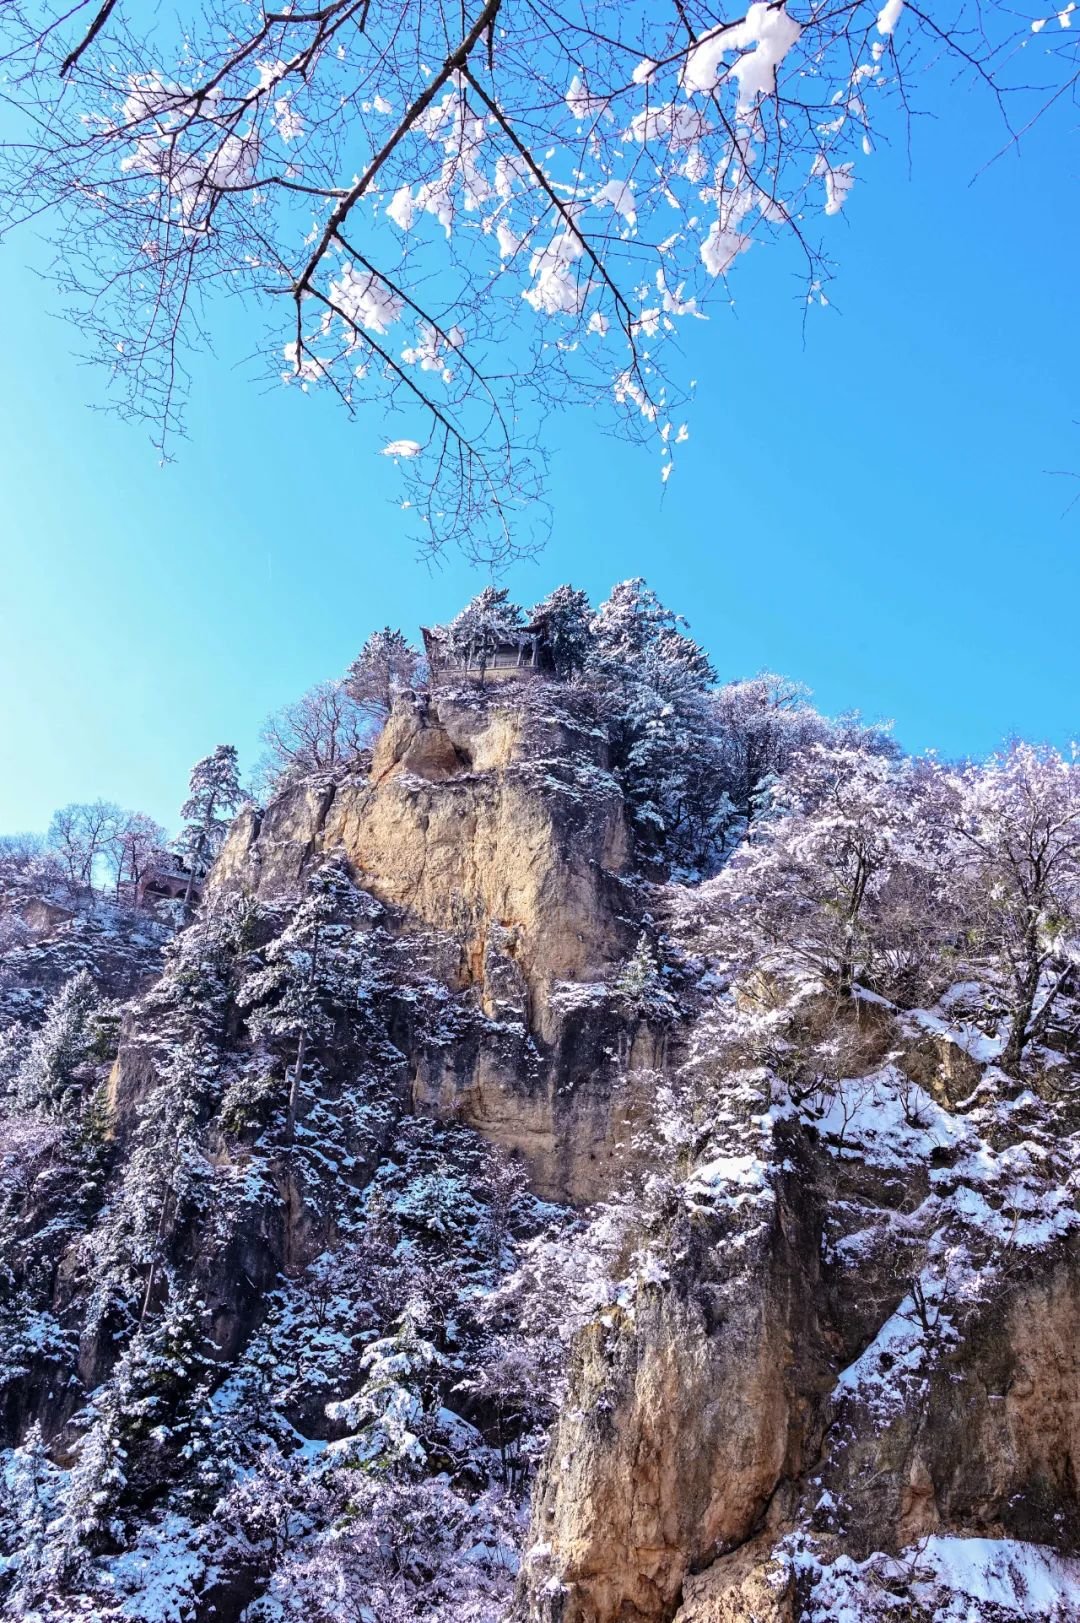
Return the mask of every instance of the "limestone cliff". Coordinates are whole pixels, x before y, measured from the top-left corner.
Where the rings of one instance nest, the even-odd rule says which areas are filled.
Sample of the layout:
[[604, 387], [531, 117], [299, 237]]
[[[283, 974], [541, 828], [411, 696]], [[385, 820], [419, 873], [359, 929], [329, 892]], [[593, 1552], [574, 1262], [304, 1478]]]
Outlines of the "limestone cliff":
[[415, 1109], [467, 1121], [495, 1142], [524, 1155], [542, 1194], [580, 1202], [608, 1192], [621, 1138], [610, 1089], [611, 1057], [629, 1044], [647, 1059], [654, 1045], [648, 1031], [628, 1031], [614, 1004], [614, 979], [636, 940], [643, 903], [630, 863], [621, 792], [608, 767], [606, 736], [586, 696], [517, 684], [483, 690], [473, 686], [400, 701], [378, 741], [369, 774], [322, 786], [304, 783], [279, 795], [263, 813], [248, 811], [238, 819], [213, 872], [206, 901], [241, 891], [268, 902], [292, 898], [310, 867], [330, 854], [343, 854], [358, 884], [385, 906], [396, 933], [411, 941], [450, 990], [473, 1000], [488, 1021], [474, 1042], [452, 1052], [415, 1052], [410, 1058], [410, 1096]]
[[[1073, 1147], [1058, 1140], [1055, 1114], [1029, 1090], [997, 1105], [962, 1040], [935, 1034], [936, 1069], [928, 1065], [926, 1031], [880, 1003], [866, 1006], [861, 1058], [880, 1062], [797, 1108], [730, 1076], [728, 1121], [670, 1208], [654, 1218], [654, 1245], [668, 1263], [632, 1277], [620, 1307], [579, 1337], [568, 1395], [534, 1496], [531, 1541], [520, 1587], [518, 1617], [554, 1623], [776, 1623], [841, 1618], [1028, 1617], [1022, 1575], [976, 1614], [933, 1561], [965, 1540], [1022, 1540], [1069, 1558], [1077, 1549], [1080, 1524], [1074, 1462], [1080, 1435], [1080, 1251]], [[715, 1064], [726, 1057], [723, 1037], [703, 1012]], [[969, 1086], [957, 1111], [953, 1083], [962, 1059]]]
[[[27, 1016], [14, 1076], [62, 1074], [66, 1094], [8, 1112], [0, 1161], [5, 1470], [0, 1591], [10, 1615], [154, 1623], [288, 1623], [348, 1602], [363, 1623], [432, 1617], [443, 1623], [952, 1623], [1080, 1616], [1080, 1175], [1076, 1169], [1078, 1003], [1062, 969], [1064, 1017], [1044, 1023], [1023, 1069], [1005, 1069], [1001, 978], [984, 988], [961, 958], [963, 916], [926, 974], [912, 945], [910, 872], [884, 938], [897, 983], [854, 976], [850, 917], [814, 882], [786, 916], [775, 893], [803, 858], [801, 842], [751, 900], [721, 876], [664, 883], [634, 835], [625, 767], [614, 769], [612, 711], [587, 684], [511, 681], [401, 694], [370, 756], [347, 774], [299, 777], [232, 825], [195, 918], [174, 938], [143, 918], [25, 909], [0, 985], [4, 1011]], [[106, 1002], [81, 1024], [55, 1001], [73, 971], [86, 971]], [[788, 950], [810, 917], [811, 951]], [[873, 783], [893, 768], [870, 751]]]

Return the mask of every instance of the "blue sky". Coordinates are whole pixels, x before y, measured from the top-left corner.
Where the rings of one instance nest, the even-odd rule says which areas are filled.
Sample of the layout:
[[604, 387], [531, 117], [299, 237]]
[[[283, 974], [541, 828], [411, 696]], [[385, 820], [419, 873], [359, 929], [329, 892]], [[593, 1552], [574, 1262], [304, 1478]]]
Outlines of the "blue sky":
[[[1002, 135], [985, 101], [967, 94], [915, 130], [911, 177], [904, 152], [882, 152], [860, 167], [860, 183], [827, 238], [839, 266], [831, 308], [804, 322], [796, 264], [779, 249], [754, 248], [732, 278], [737, 307], [695, 327], [699, 392], [690, 442], [665, 489], [654, 457], [594, 433], [587, 417], [552, 423], [554, 536], [538, 562], [516, 566], [505, 581], [527, 603], [568, 578], [600, 599], [613, 581], [640, 573], [689, 620], [725, 678], [771, 666], [809, 683], [822, 708], [892, 718], [905, 746], [984, 754], [1011, 731], [1064, 743], [1079, 731], [1080, 641], [1072, 624], [1080, 581], [1080, 507], [1065, 516], [1073, 485], [1045, 470], [1080, 467], [1080, 338], [1075, 320], [1075, 269], [1080, 257], [1074, 162], [1066, 116], [969, 184]], [[28, 236], [0, 249], [0, 289], [6, 332], [0, 355], [0, 468], [4, 497], [0, 623], [0, 831], [44, 827], [55, 805], [102, 795], [174, 823], [190, 763], [221, 741], [235, 741], [251, 767], [263, 717], [319, 678], [339, 674], [373, 627], [446, 618], [485, 581], [456, 557], [435, 572], [416, 562], [375, 416], [351, 424], [325, 400], [267, 387], [227, 360], [198, 364], [187, 442], [176, 464], [160, 469], [143, 430], [87, 406], [104, 398], [100, 377], [77, 361], [78, 338], [55, 315], [50, 290], [26, 266], [40, 251]], [[250, 351], [252, 334], [237, 324], [222, 339], [225, 355]]]

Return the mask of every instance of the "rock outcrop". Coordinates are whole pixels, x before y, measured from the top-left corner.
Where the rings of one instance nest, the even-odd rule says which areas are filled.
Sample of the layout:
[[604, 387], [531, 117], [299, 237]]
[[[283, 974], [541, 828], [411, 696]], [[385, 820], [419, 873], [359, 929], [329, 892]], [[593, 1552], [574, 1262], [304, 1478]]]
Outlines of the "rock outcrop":
[[575, 1355], [570, 1398], [557, 1426], [534, 1502], [534, 1546], [525, 1614], [557, 1623], [609, 1623], [625, 1619], [670, 1619], [679, 1604], [686, 1577], [748, 1539], [762, 1523], [779, 1485], [797, 1476], [816, 1450], [819, 1401], [831, 1384], [817, 1316], [816, 1266], [820, 1229], [793, 1176], [774, 1188], [754, 1187], [736, 1211], [706, 1202], [682, 1217], [668, 1242], [673, 1259], [668, 1279], [642, 1288], [631, 1314], [600, 1321], [582, 1336]]
[[607, 1084], [612, 1057], [634, 1047], [641, 1064], [655, 1058], [656, 1039], [647, 1029], [629, 1030], [614, 1001], [617, 972], [634, 946], [642, 906], [630, 869], [622, 795], [608, 768], [606, 735], [586, 696], [523, 685], [439, 690], [428, 700], [401, 699], [379, 739], [369, 774], [322, 787], [307, 782], [277, 796], [264, 813], [245, 812], [237, 821], [211, 876], [206, 902], [241, 891], [268, 902], [294, 897], [307, 871], [326, 855], [343, 854], [358, 884], [384, 905], [397, 933], [410, 941], [452, 993], [470, 997], [487, 1021], [468, 1044], [413, 1053], [411, 1098], [416, 1109], [467, 1122], [528, 1161], [539, 1192], [580, 1203], [607, 1193], [628, 1132], [624, 1117], [633, 1104]]
[[[1002, 1045], [964, 979], [919, 1010], [767, 946], [736, 968], [730, 930], [711, 935], [701, 886], [659, 885], [636, 859], [598, 699], [584, 687], [510, 681], [399, 697], [363, 771], [298, 781], [234, 822], [193, 923], [173, 940], [159, 981], [163, 925], [34, 913], [5, 961], [0, 1007], [33, 1014], [89, 953], [105, 991], [131, 999], [82, 1063], [78, 1109], [15, 1115], [0, 1179], [9, 1248], [0, 1293], [9, 1365], [3, 1418], [13, 1444], [41, 1425], [71, 1503], [84, 1446], [113, 1520], [82, 1508], [80, 1566], [42, 1569], [41, 1584], [91, 1585], [94, 1603], [142, 1571], [131, 1550], [173, 1521], [190, 1557], [182, 1615], [199, 1623], [271, 1617], [274, 1582], [324, 1585], [323, 1559], [392, 1563], [433, 1586], [432, 1615], [478, 1617], [464, 1573], [480, 1562], [518, 1623], [1010, 1623], [1080, 1590], [1080, 1227], [1075, 1070], [1067, 1021], [1021, 1080], [997, 1067]], [[312, 1577], [275, 1529], [314, 1526], [323, 1517]], [[529, 1530], [518, 1571], [510, 1546], [536, 1459]], [[202, 1467], [206, 1436], [229, 1438], [228, 1472]], [[356, 1535], [358, 1485], [383, 1532]], [[395, 1517], [412, 1525], [414, 1493], [418, 1547], [398, 1551]], [[199, 1519], [212, 1502], [215, 1545]]]
[[[532, 1623], [786, 1623], [836, 1616], [834, 1570], [851, 1588], [851, 1616], [927, 1619], [979, 1614], [947, 1612], [947, 1578], [918, 1589], [916, 1554], [932, 1538], [1018, 1541], [1065, 1553], [1080, 1549], [1080, 1509], [1075, 1472], [1080, 1422], [1080, 1239], [1069, 1157], [1053, 1139], [1050, 1119], [1029, 1093], [1009, 1128], [1009, 1106], [958, 1118], [944, 1105], [955, 1058], [941, 1046], [942, 1083], [925, 1074], [926, 1050], [916, 1056], [929, 1088], [912, 1096], [905, 1066], [896, 1065], [894, 1096], [874, 1092], [862, 1076], [837, 1085], [841, 1105], [732, 1121], [728, 1152], [695, 1173], [673, 1224], [658, 1226], [666, 1269], [641, 1275], [621, 1308], [601, 1316], [579, 1339], [567, 1397], [538, 1484], [516, 1615]], [[988, 1183], [1009, 1214], [996, 1224], [982, 1205]], [[1004, 1167], [1023, 1167], [1023, 1192], [1008, 1192]], [[995, 1619], [1032, 1616], [1022, 1607], [984, 1612]], [[899, 1045], [909, 1022], [901, 1016], [887, 1033]]]

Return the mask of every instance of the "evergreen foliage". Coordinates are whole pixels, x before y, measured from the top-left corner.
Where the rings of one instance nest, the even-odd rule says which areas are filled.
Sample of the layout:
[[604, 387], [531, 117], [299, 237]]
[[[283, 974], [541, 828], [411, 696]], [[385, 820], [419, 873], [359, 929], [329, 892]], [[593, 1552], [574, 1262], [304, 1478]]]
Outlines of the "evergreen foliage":
[[383, 719], [388, 712], [397, 693], [413, 685], [419, 672], [421, 657], [417, 648], [409, 642], [401, 631], [388, 626], [371, 634], [346, 673], [345, 686], [352, 699], [376, 721]]
[[183, 827], [176, 846], [190, 867], [192, 879], [188, 887], [188, 901], [195, 880], [215, 858], [223, 842], [231, 816], [242, 799], [237, 752], [234, 745], [218, 745], [211, 755], [202, 759], [193, 767], [189, 781], [189, 796], [181, 808]]
[[443, 630], [443, 645], [447, 654], [468, 669], [477, 669], [481, 679], [498, 645], [517, 639], [525, 619], [520, 606], [510, 601], [508, 588], [485, 587]]
[[564, 583], [528, 611], [528, 618], [545, 640], [550, 650], [555, 672], [562, 679], [572, 678], [584, 667], [589, 653], [591, 641], [590, 627], [593, 616], [590, 602], [585, 592]]
[[44, 1023], [33, 1038], [15, 1077], [14, 1086], [19, 1109], [61, 1113], [71, 1109], [79, 1094], [82, 1074], [98, 1047], [102, 1033], [96, 1018], [103, 1012], [93, 980], [86, 970], [82, 970], [62, 987], [49, 1006]]

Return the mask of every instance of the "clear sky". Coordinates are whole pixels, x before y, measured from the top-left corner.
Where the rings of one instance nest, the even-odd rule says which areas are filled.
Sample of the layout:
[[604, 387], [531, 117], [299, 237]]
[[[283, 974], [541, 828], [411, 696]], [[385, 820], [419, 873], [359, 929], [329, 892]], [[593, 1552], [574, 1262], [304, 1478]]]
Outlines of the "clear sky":
[[[983, 100], [966, 94], [916, 130], [910, 179], [904, 152], [882, 152], [864, 164], [844, 215], [826, 223], [839, 270], [830, 310], [813, 313], [805, 328], [796, 264], [779, 250], [756, 247], [737, 264], [735, 308], [692, 330], [701, 347], [691, 441], [665, 489], [654, 457], [593, 433], [588, 417], [552, 423], [554, 536], [539, 561], [514, 567], [505, 582], [527, 603], [568, 578], [600, 599], [613, 581], [643, 573], [669, 604], [685, 613], [725, 678], [771, 667], [808, 682], [822, 708], [893, 718], [902, 744], [949, 754], [986, 753], [1011, 731], [1064, 743], [1080, 730], [1080, 642], [1074, 623], [1080, 580], [1080, 505], [1066, 516], [1074, 484], [1045, 470], [1080, 468], [1080, 335], [1075, 317], [1080, 241], [1074, 138], [1065, 115], [970, 185], [1002, 134]], [[51, 291], [26, 267], [40, 250], [27, 236], [0, 249], [2, 554], [0, 597], [0, 832], [44, 827], [57, 804], [102, 796], [174, 823], [191, 762], [220, 742], [236, 742], [249, 768], [263, 717], [318, 679], [339, 674], [373, 627], [448, 618], [485, 581], [455, 557], [434, 573], [414, 559], [377, 417], [350, 424], [328, 400], [264, 386], [228, 357], [251, 349], [252, 333], [237, 321], [223, 339], [224, 360], [198, 365], [188, 442], [175, 465], [160, 469], [143, 430], [87, 406], [104, 398], [100, 377], [77, 361], [78, 336], [50, 313]]]

